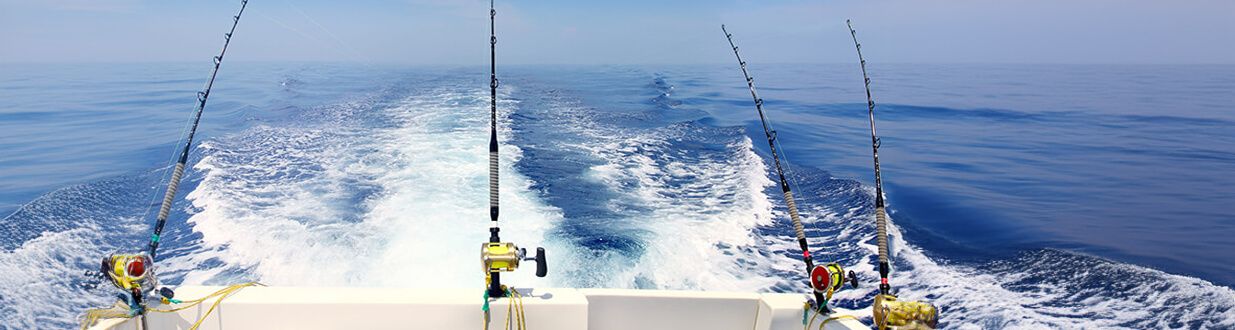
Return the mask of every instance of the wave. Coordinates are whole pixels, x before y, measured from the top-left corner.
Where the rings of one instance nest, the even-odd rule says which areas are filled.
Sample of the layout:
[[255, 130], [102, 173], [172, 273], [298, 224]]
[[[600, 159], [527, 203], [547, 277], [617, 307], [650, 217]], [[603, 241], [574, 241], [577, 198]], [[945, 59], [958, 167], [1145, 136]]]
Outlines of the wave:
[[[622, 143], [601, 144], [595, 151], [613, 162], [603, 167], [613, 187], [631, 186], [630, 194], [659, 212], [685, 209], [658, 223], [650, 230], [673, 234], [674, 246], [656, 247], [662, 251], [699, 250], [737, 246], [737, 258], [727, 259], [728, 251], [707, 257], [684, 258], [711, 262], [702, 264], [676, 259], [663, 263], [657, 255], [646, 256], [639, 264], [656, 269], [655, 274], [674, 274], [654, 282], [668, 288], [765, 290], [800, 293], [805, 281], [791, 227], [770, 179], [771, 169], [742, 133], [743, 143], [736, 144], [724, 133], [735, 128], [705, 126], [685, 121], [643, 134], [619, 134], [601, 129], [591, 140], [604, 141], [606, 136]], [[944, 328], [1229, 328], [1235, 325], [1235, 291], [1203, 280], [1060, 250], [1031, 250], [1012, 258], [985, 262], [951, 261], [943, 256], [928, 256], [929, 252], [906, 240], [893, 216], [891, 228], [894, 276], [904, 298], [932, 301], [942, 307]], [[807, 229], [817, 262], [835, 261], [854, 269], [864, 283], [874, 283], [877, 277], [873, 221], [873, 189], [850, 179], [836, 178], [818, 168], [788, 163]], [[724, 223], [727, 232], [696, 236], [689, 235], [691, 229], [673, 225], [680, 218], [707, 219], [710, 212], [697, 210], [700, 205], [714, 205], [703, 195], [672, 195], [665, 192], [688, 191], [696, 183], [708, 186], [708, 193], [748, 194], [735, 200], [758, 201], [753, 208], [741, 203], [730, 204], [745, 221]], [[731, 151], [730, 160], [740, 160], [686, 181], [665, 185], [678, 165], [672, 159], [720, 146]], [[837, 293], [836, 304], [853, 309], [866, 309], [877, 290], [873, 284]], [[697, 281], [702, 276], [688, 271], [672, 273], [677, 268], [738, 274], [737, 278], [726, 278], [721, 285]], [[724, 175], [729, 172], [753, 174], [754, 179], [740, 180]], [[695, 159], [687, 163], [709, 167], [706, 159]], [[670, 203], [655, 204], [662, 197]], [[657, 77], [656, 87], [665, 84]], [[734, 187], [746, 183], [745, 190]]]
[[[194, 166], [182, 189], [188, 194], [175, 205], [158, 271], [166, 284], [221, 284], [254, 280], [277, 286], [480, 287], [484, 275], [475, 267], [476, 247], [487, 239], [487, 94], [476, 81], [445, 77], [425, 84], [388, 86], [359, 99], [319, 107], [288, 107], [288, 115], [201, 143], [192, 158]], [[680, 102], [670, 75], [653, 75], [638, 103], [603, 103], [526, 79], [503, 85], [499, 101], [503, 238], [526, 247], [545, 246], [549, 252], [550, 276], [540, 280], [523, 271], [504, 278], [517, 285], [800, 292], [806, 287], [799, 251], [766, 155], [743, 126], [715, 126], [698, 105], [748, 107], [750, 103]], [[913, 219], [896, 212], [892, 203], [893, 283], [904, 298], [932, 301], [942, 308], [942, 328], [1235, 328], [1235, 291], [1202, 280], [1060, 250], [1035, 250], [996, 260], [959, 259], [923, 243]], [[115, 291], [86, 274], [106, 252], [143, 243], [148, 233], [147, 192], [160, 189], [158, 170], [71, 186], [40, 197], [4, 219], [0, 227], [10, 239], [0, 242], [0, 328], [68, 328], [83, 309], [106, 304]], [[869, 308], [876, 280], [872, 189], [855, 180], [834, 177], [819, 167], [786, 160], [814, 254], [819, 262], [836, 261], [857, 272], [863, 287], [838, 292], [835, 305], [855, 309]], [[1021, 114], [991, 113], [994, 119], [1017, 119]], [[294, 91], [318, 85], [288, 81]], [[29, 297], [75, 297], [57, 303]]]
[[[325, 126], [262, 127], [202, 147], [205, 156], [194, 168], [203, 174], [202, 185], [187, 196], [197, 210], [188, 220], [201, 235], [200, 250], [172, 261], [189, 270], [183, 283], [218, 283], [255, 280], [274, 285], [324, 285], [405, 287], [478, 286], [484, 276], [473, 267], [476, 247], [487, 239], [486, 184], [487, 95], [460, 88], [425, 91], [378, 107], [346, 111], [376, 116], [386, 124], [374, 130], [362, 121], [351, 127], [348, 121], [330, 121]], [[539, 245], [545, 241], [544, 229], [561, 216], [526, 190], [528, 182], [509, 165], [519, 160], [519, 148], [505, 143], [502, 147], [503, 222], [518, 223], [504, 227], [503, 237], [527, 246]], [[518, 101], [502, 101], [500, 114], [505, 122]], [[220, 263], [205, 270], [199, 267], [210, 259]], [[510, 138], [508, 128], [500, 133], [502, 141]], [[508, 276], [530, 285], [538, 281]]]
[[65, 328], [75, 327], [74, 318], [87, 308], [108, 304], [115, 290], [88, 272], [97, 270], [99, 260], [107, 253], [145, 243], [149, 229], [140, 212], [146, 209], [146, 188], [158, 183], [158, 170], [146, 173], [112, 178], [65, 187], [37, 198], [1, 221], [5, 247], [0, 253], [0, 329]]

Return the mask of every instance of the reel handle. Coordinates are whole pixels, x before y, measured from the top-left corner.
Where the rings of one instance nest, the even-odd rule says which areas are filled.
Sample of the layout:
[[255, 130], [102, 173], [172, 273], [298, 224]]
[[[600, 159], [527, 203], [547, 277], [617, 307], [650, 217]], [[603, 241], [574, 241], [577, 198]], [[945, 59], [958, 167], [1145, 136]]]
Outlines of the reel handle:
[[534, 257], [525, 257], [524, 260], [530, 261], [534, 261], [536, 264], [536, 270], [535, 275], [538, 277], [545, 277], [547, 274], [547, 264], [544, 247], [537, 247], [536, 254]]

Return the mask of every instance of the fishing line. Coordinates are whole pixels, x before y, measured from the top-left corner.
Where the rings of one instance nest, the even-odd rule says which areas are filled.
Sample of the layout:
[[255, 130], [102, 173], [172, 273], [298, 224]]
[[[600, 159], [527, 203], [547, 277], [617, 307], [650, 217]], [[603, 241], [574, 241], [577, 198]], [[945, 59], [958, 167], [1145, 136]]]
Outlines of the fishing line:
[[[776, 150], [779, 150], [779, 156], [785, 160], [781, 164], [784, 169], [786, 181], [793, 191], [798, 191], [802, 195], [795, 195], [795, 199], [799, 201], [805, 201], [810, 202], [816, 196], [809, 194], [802, 190], [794, 177], [794, 171], [788, 154], [778, 138], [773, 140], [776, 145]], [[768, 109], [764, 109], [764, 117], [768, 127], [775, 135], [777, 131], [774, 126], [774, 121], [770, 119], [769, 113]], [[815, 218], [809, 224], [810, 228], [816, 230], [816, 232], [822, 232], [821, 226], [818, 222], [819, 218]], [[808, 244], [811, 237], [807, 236]], [[804, 223], [804, 227], [808, 224]], [[801, 215], [799, 217], [806, 217]]]
[[[326, 45], [330, 44], [330, 43], [311, 34], [309, 34], [299, 29], [297, 29], [267, 14], [259, 12], [260, 15], [267, 20], [287, 30], [295, 33], [317, 44]], [[341, 51], [337, 46], [325, 47], [341, 56], [351, 56]]]
[[274, 23], [290, 31], [298, 34], [307, 39], [320, 43], [325, 43], [324, 41], [316, 37], [306, 33], [298, 29], [294, 28], [279, 20], [271, 16], [264, 13], [260, 13], [261, 16], [269, 21]]
[[339, 38], [316, 20], [311, 17], [297, 6], [293, 3], [286, 0], [282, 1], [291, 8], [302, 15], [306, 19], [328, 35], [330, 37], [338, 44], [346, 47], [348, 51], [352, 52], [352, 55], [363, 61], [366, 66], [372, 66], [371, 60], [358, 51], [353, 47]]
[[[779, 145], [776, 131], [770, 125], [763, 108], [764, 100], [759, 97], [754, 83], [754, 79], [747, 70], [747, 63], [741, 58], [739, 50], [724, 25], [720, 25], [735, 55], [747, 84], [756, 109], [772, 155], [772, 162], [775, 168], [778, 179], [799, 246], [802, 251], [802, 259], [806, 267], [806, 273], [812, 288], [816, 304], [815, 308], [822, 312], [827, 312], [827, 301], [835, 290], [840, 289], [846, 281], [843, 268], [835, 263], [830, 263], [824, 266], [816, 266], [813, 259], [805, 233], [806, 229], [802, 224], [801, 219], [792, 190], [794, 189], [789, 182], [791, 178], [787, 178], [777, 149]], [[853, 272], [849, 272], [849, 279], [854, 280]], [[857, 281], [849, 281], [855, 285]]]
[[[817, 202], [815, 194], [809, 194], [800, 188], [800, 184], [796, 181], [795, 176], [796, 172], [791, 165], [792, 162], [785, 149], [778, 138], [773, 140], [780, 155], [784, 160], [781, 164], [784, 169], [786, 180], [791, 189], [803, 194], [795, 196], [797, 200], [801, 201], [812, 202], [812, 205], [821, 205]], [[774, 122], [767, 114], [770, 112], [766, 109], [763, 110], [766, 127], [770, 129], [774, 137], [777, 131], [774, 126]], [[823, 232], [818, 221], [822, 218], [816, 217], [809, 224], [810, 227], [818, 232]], [[807, 237], [808, 241], [811, 238]]]
[[[778, 139], [773, 142], [775, 142], [782, 158], [784, 158], [783, 166], [786, 174], [786, 180], [793, 190], [800, 192], [802, 194], [797, 196], [797, 199], [803, 201], [808, 201], [816, 197], [812, 194], [809, 194], [802, 190], [794, 177], [795, 172], [791, 164], [792, 162], [786, 150]], [[817, 231], [821, 231], [818, 217], [809, 224]], [[773, 132], [776, 132], [771, 119], [767, 118], [769, 128], [773, 128]], [[810, 239], [808, 235], [807, 239]]]
[[193, 123], [185, 140], [184, 147], [172, 173], [164, 199], [159, 212], [149, 246], [149, 254], [152, 259], [157, 255], [157, 249], [161, 240], [160, 236], [164, 227], [182, 175], [188, 159], [194, 137], [220, 67], [236, 28], [249, 0], [242, 0], [242, 6], [233, 19], [233, 24], [229, 32], [225, 33], [225, 42], [218, 55], [213, 57], [213, 69], [202, 91], [197, 94], [198, 103], [196, 107]]
[[[173, 168], [179, 151], [188, 134], [195, 117], [195, 113], [189, 113], [185, 118], [176, 143], [171, 146], [171, 150], [166, 162], [167, 165], [155, 170], [161, 172], [159, 179], [158, 184], [149, 189], [146, 206], [141, 218], [142, 219], [148, 218], [152, 209], [157, 202], [159, 187], [165, 187], [169, 179], [169, 173]], [[207, 88], [204, 84], [200, 90]]]

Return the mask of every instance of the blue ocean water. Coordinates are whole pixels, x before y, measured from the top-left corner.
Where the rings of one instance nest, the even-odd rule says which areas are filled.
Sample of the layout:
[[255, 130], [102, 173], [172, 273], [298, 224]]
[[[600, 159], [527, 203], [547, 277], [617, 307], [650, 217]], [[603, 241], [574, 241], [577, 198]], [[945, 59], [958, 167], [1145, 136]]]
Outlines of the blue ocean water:
[[[880, 155], [895, 235], [894, 284], [905, 298], [932, 300], [942, 308], [945, 328], [1233, 328], [1235, 320], [1235, 176], [1235, 66], [963, 65], [885, 65], [871, 64], [883, 147]], [[475, 244], [487, 238], [487, 67], [412, 67], [309, 63], [225, 63], [208, 106], [188, 173], [167, 228], [158, 270], [165, 284], [222, 284], [254, 279], [271, 285], [430, 286], [480, 287], [483, 279], [475, 268]], [[766, 143], [739, 70], [726, 64], [675, 66], [504, 66], [500, 69], [503, 238], [549, 249], [552, 273], [545, 279], [513, 275], [510, 282], [531, 285], [797, 292], [803, 284], [798, 250], [773, 180]], [[108, 303], [112, 288], [87, 274], [105, 253], [144, 245], [172, 155], [209, 65], [147, 64], [0, 64], [0, 328], [72, 328], [83, 309]], [[838, 293], [838, 306], [867, 307], [875, 285], [870, 148], [860, 71], [848, 64], [768, 65], [749, 65], [780, 138], [817, 259], [840, 262], [858, 271], [864, 287]]]

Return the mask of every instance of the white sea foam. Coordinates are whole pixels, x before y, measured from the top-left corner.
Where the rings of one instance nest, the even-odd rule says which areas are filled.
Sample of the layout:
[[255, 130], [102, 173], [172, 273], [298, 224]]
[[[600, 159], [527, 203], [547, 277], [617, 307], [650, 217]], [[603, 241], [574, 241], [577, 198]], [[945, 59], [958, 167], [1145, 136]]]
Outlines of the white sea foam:
[[[1235, 325], [1235, 293], [1231, 289], [1193, 278], [1169, 274], [1155, 270], [1062, 251], [1044, 251], [1026, 254], [1016, 259], [978, 265], [940, 263], [927, 256], [920, 248], [904, 241], [900, 228], [889, 218], [889, 233], [895, 258], [892, 279], [902, 299], [930, 301], [943, 309], [942, 319], [949, 328], [965, 329], [1130, 328], [1231, 328]], [[859, 242], [863, 262], [853, 268], [865, 279], [876, 279], [874, 233], [863, 223], [874, 223], [869, 209], [853, 208], [839, 219], [848, 218], [852, 228], [843, 230], [838, 240]], [[836, 299], [855, 301], [864, 307], [875, 289], [869, 284], [866, 289], [842, 291]], [[860, 191], [873, 197], [873, 189], [865, 188]]]
[[[325, 127], [257, 127], [235, 140], [203, 146], [206, 155], [194, 168], [204, 174], [200, 186], [187, 196], [197, 211], [188, 221], [201, 236], [201, 251], [170, 261], [188, 270], [184, 283], [234, 282], [244, 278], [276, 285], [428, 286], [482, 286], [483, 277], [476, 260], [480, 244], [488, 239], [487, 184], [487, 94], [441, 90], [431, 93], [413, 96], [393, 107], [372, 109], [381, 113], [391, 126], [376, 130], [341, 125]], [[555, 209], [543, 205], [527, 188], [530, 182], [510, 166], [520, 157], [518, 147], [502, 144], [502, 172], [503, 238], [533, 247], [543, 243], [545, 229], [561, 216]], [[500, 103], [502, 121], [518, 105], [511, 100]], [[523, 286], [540, 282], [516, 274], [510, 277]], [[211, 260], [222, 261], [222, 266], [202, 268]], [[501, 140], [508, 140], [510, 130], [500, 131]], [[355, 191], [373, 191], [366, 195], [357, 195]]]
[[[331, 111], [332, 123], [326, 125], [258, 126], [235, 136], [200, 145], [205, 157], [194, 166], [203, 177], [188, 197], [194, 208], [189, 222], [200, 237], [192, 247], [168, 247], [179, 251], [159, 265], [162, 273], [184, 274], [184, 284], [215, 284], [257, 280], [275, 285], [328, 285], [404, 287], [431, 286], [477, 287], [482, 280], [476, 257], [478, 245], [487, 238], [487, 94], [446, 87], [412, 96], [388, 107], [356, 102]], [[600, 160], [586, 178], [604, 183], [616, 195], [607, 206], [622, 218], [605, 226], [610, 230], [634, 233], [639, 247], [634, 255], [575, 246], [551, 235], [562, 213], [541, 201], [530, 180], [512, 167], [522, 156], [518, 146], [502, 143], [502, 237], [529, 247], [545, 245], [551, 253], [551, 283], [532, 278], [526, 270], [505, 278], [520, 285], [571, 285], [753, 291], [801, 291], [802, 279], [797, 247], [767, 173], [769, 169], [754, 151], [752, 141], [738, 134], [701, 142], [715, 147], [696, 150], [680, 143], [708, 127], [680, 125], [646, 129], [615, 128], [577, 111], [569, 128], [585, 138], [561, 148], [574, 148]], [[1047, 252], [984, 265], [965, 265], [936, 260], [905, 240], [894, 220], [890, 226], [896, 252], [893, 280], [903, 298], [928, 300], [942, 307], [948, 328], [1235, 328], [1235, 291], [1197, 279], [1061, 252]], [[0, 255], [0, 297], [5, 297], [3, 327], [32, 328], [98, 304], [106, 298], [48, 306], [45, 301], [20, 297], [75, 297], [83, 291], [68, 284], [84, 281], [79, 265], [93, 265], [102, 238], [88, 220], [82, 228], [44, 234]], [[859, 307], [867, 305], [877, 277], [870, 206], [856, 201], [873, 195], [871, 189], [850, 182], [833, 186], [798, 187], [799, 204], [818, 259], [838, 261], [860, 274], [864, 287], [837, 293], [837, 302]], [[510, 114], [521, 106], [504, 87], [500, 110], [502, 142], [511, 139]], [[353, 124], [349, 118], [376, 113], [383, 125]], [[46, 274], [63, 274], [50, 284]]]
[[32, 329], [61, 327], [72, 319], [65, 320], [66, 316], [78, 315], [87, 309], [109, 303], [114, 290], [107, 284], [101, 289], [86, 288], [81, 284], [90, 282], [87, 270], [97, 270], [101, 250], [116, 247], [98, 244], [106, 235], [91, 221], [85, 221], [81, 227], [59, 232], [46, 232], [36, 238], [26, 241], [18, 248], [11, 251], [0, 252], [0, 303], [0, 329]]
[[[89, 308], [110, 304], [116, 292], [109, 284], [98, 285], [101, 279], [91, 274], [98, 269], [100, 260], [105, 254], [123, 249], [129, 252], [134, 242], [143, 243], [144, 235], [131, 233], [146, 233], [149, 225], [135, 212], [121, 212], [137, 208], [132, 200], [140, 197], [140, 192], [124, 188], [144, 182], [145, 177], [139, 175], [113, 178], [61, 188], [25, 205], [22, 210], [1, 220], [0, 233], [11, 234], [7, 239], [16, 239], [32, 228], [19, 228], [29, 225], [41, 232], [9, 249], [0, 250], [0, 329], [41, 329], [74, 327], [76, 316]], [[43, 222], [55, 222], [47, 226], [38, 226]]]
[[1053, 328], [1196, 328], [1227, 329], [1235, 327], [1235, 294], [1231, 289], [1193, 278], [1169, 274], [1147, 268], [1103, 260], [1094, 257], [1051, 251], [1026, 255], [1018, 260], [1002, 262], [981, 267], [938, 264], [915, 248], [903, 248], [902, 259], [914, 267], [899, 280], [911, 284], [902, 296], [911, 299], [926, 299], [943, 307], [950, 327], [962, 329], [1005, 328], [1028, 329]]
[[644, 286], [640, 281], [646, 281], [659, 288], [689, 289], [738, 290], [770, 286], [773, 281], [751, 268], [749, 252], [759, 247], [753, 229], [770, 221], [772, 205], [761, 191], [772, 182], [762, 175], [762, 162], [750, 149], [748, 139], [733, 143], [717, 154], [699, 156], [676, 152], [667, 142], [657, 139], [658, 131], [643, 135], [621, 136], [599, 141], [592, 150], [593, 154], [609, 163], [591, 168], [598, 179], [625, 194], [629, 199], [611, 207], [623, 209], [622, 203], [632, 203], [648, 212], [630, 212], [629, 225], [649, 233], [644, 239], [643, 254], [633, 266], [620, 272], [615, 282], [633, 286]]
[[[645, 130], [609, 127], [590, 115], [554, 110], [573, 116], [573, 128], [587, 139], [569, 147], [583, 150], [604, 162], [591, 168], [591, 179], [598, 180], [619, 194], [609, 208], [628, 217], [610, 227], [641, 232], [642, 253], [629, 261], [624, 256], [606, 255], [572, 267], [616, 265], [601, 286], [720, 290], [801, 292], [804, 277], [796, 240], [788, 229], [779, 198], [767, 195], [774, 183], [765, 176], [769, 169], [745, 137], [726, 144], [723, 152], [690, 152], [674, 148], [674, 141], [683, 137], [681, 125]], [[1059, 251], [1028, 255], [1005, 264], [967, 265], [936, 261], [907, 241], [893, 219], [888, 219], [894, 265], [892, 280], [903, 299], [931, 301], [941, 307], [947, 328], [976, 329], [1003, 328], [1232, 328], [1235, 324], [1235, 291], [1205, 281]], [[817, 261], [837, 261], [859, 274], [863, 287], [840, 291], [835, 298], [839, 303], [860, 308], [869, 304], [877, 279], [872, 209], [864, 200], [873, 197], [873, 189], [846, 180], [826, 179], [830, 184], [797, 191], [800, 205]], [[762, 231], [775, 226], [784, 230]]]
[[718, 149], [691, 150], [674, 144], [691, 139], [698, 127], [688, 124], [646, 129], [633, 129], [614, 127], [596, 119], [595, 110], [580, 107], [572, 101], [557, 99], [550, 102], [551, 113], [568, 123], [563, 128], [583, 139], [563, 147], [589, 156], [598, 161], [581, 179], [601, 183], [613, 196], [604, 203], [607, 211], [618, 216], [599, 230], [633, 237], [639, 246], [627, 251], [607, 251], [591, 249], [574, 249], [579, 255], [567, 259], [580, 262], [568, 266], [585, 271], [570, 285], [640, 288], [728, 290], [760, 290], [771, 286], [779, 280], [768, 276], [760, 264], [768, 253], [755, 231], [757, 227], [771, 224], [773, 205], [761, 191], [773, 184], [764, 174], [766, 169], [761, 159], [754, 153], [748, 138], [730, 134]]

